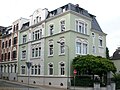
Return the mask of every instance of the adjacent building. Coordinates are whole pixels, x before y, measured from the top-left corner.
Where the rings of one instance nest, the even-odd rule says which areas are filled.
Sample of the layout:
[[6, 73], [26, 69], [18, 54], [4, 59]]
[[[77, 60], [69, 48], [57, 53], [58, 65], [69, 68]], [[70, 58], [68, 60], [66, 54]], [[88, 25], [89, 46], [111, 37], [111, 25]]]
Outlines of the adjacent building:
[[115, 66], [117, 70], [116, 74], [117, 73], [120, 73], [120, 48], [119, 46], [113, 54], [112, 58], [111, 59]]
[[24, 21], [25, 23], [27, 19], [21, 18], [19, 19], [14, 22], [13, 23], [11, 26], [7, 27], [6, 28], [2, 30], [2, 34], [1, 47], [2, 45], [1, 50], [1, 61], [0, 59], [1, 63], [0, 61], [1, 73], [2, 73], [1, 78], [10, 80], [14, 80], [17, 81], [18, 65], [18, 49], [19, 51], [18, 42], [18, 32], [21, 28], [21, 25]]
[[[69, 3], [52, 11], [48, 11], [48, 9], [38, 9], [34, 11], [29, 20], [26, 20], [19, 24], [19, 20], [15, 22], [14, 23], [12, 28], [13, 32], [15, 27], [19, 26], [17, 32], [18, 30], [17, 34], [15, 31], [11, 36], [12, 40], [14, 41], [16, 36], [17, 38], [17, 45], [12, 42], [11, 50], [14, 56], [11, 57], [10, 64], [11, 64], [15, 67], [16, 65], [16, 69], [14, 67], [14, 71], [15, 73], [15, 69], [18, 74], [17, 75], [17, 80], [20, 82], [24, 83], [28, 83], [28, 79], [29, 80], [29, 84], [42, 85], [52, 86], [55, 87], [68, 88], [71, 84], [71, 80], [73, 76], [72, 59], [78, 55], [82, 55], [93, 54], [91, 55], [106, 57], [106, 34], [103, 32], [98, 23], [95, 16], [91, 14], [86, 10], [78, 6], [80, 5], [75, 5]], [[27, 62], [31, 63], [30, 66], [30, 70], [25, 63], [29, 63]], [[9, 63], [5, 62], [5, 65]], [[3, 41], [1, 42], [5, 42], [7, 41]], [[14, 57], [16, 58], [14, 61]]]

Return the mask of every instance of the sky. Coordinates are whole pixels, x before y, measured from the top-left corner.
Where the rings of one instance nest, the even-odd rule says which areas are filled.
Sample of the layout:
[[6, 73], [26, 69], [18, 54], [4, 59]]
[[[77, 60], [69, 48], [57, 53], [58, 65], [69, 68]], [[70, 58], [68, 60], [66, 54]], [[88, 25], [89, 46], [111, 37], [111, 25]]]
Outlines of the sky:
[[112, 56], [114, 52], [117, 48], [118, 47], [120, 47], [120, 10], [119, 12], [120, 4], [120, 0], [42, 0], [44, 1], [40, 0], [1, 0], [0, 3], [0, 26], [8, 26], [12, 25], [13, 22], [21, 17], [30, 19], [29, 18], [29, 16], [32, 15], [35, 10], [39, 8], [48, 8], [49, 11], [51, 11], [64, 5], [69, 4], [67, 3], [79, 4], [80, 7], [85, 9], [86, 10], [90, 13], [96, 16], [96, 18], [99, 24], [102, 29], [107, 35], [106, 39], [107, 47], [108, 47], [110, 56]]

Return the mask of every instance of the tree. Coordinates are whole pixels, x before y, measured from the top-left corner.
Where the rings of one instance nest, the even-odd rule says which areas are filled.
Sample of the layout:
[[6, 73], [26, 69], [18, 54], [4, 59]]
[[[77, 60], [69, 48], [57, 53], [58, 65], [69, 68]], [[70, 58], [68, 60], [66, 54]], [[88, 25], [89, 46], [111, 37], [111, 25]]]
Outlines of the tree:
[[107, 46], [106, 49], [106, 58], [109, 59], [110, 59], [109, 54], [109, 50]]
[[111, 72], [115, 73], [116, 71], [116, 66], [115, 68], [114, 63], [109, 60], [105, 58], [103, 58], [100, 56], [87, 55], [85, 56], [78, 56], [73, 59], [73, 63], [72, 64], [74, 69], [76, 69], [76, 70], [81, 72], [81, 74], [83, 74], [87, 72], [89, 74], [94, 75], [92, 74], [96, 75], [94, 74], [101, 75], [106, 74], [106, 73], [111, 71]]

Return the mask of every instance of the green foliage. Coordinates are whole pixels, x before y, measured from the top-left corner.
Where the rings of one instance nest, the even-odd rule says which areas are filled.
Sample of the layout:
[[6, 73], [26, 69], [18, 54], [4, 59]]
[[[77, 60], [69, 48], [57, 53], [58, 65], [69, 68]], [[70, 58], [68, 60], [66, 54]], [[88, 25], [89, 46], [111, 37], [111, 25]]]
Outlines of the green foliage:
[[[92, 80], [90, 76], [76, 76], [75, 79], [75, 86], [90, 87], [93, 87], [93, 82], [94, 84], [93, 78]], [[71, 80], [71, 85], [74, 86], [74, 79]]]
[[72, 64], [74, 69], [76, 69], [82, 73], [86, 72], [84, 71], [88, 71], [92, 74], [95, 74], [100, 75], [105, 74], [110, 71], [112, 71], [114, 74], [116, 71], [116, 66], [115, 68], [114, 63], [109, 60], [105, 58], [100, 57], [100, 56], [87, 55], [85, 56], [78, 56], [73, 59], [73, 63]]

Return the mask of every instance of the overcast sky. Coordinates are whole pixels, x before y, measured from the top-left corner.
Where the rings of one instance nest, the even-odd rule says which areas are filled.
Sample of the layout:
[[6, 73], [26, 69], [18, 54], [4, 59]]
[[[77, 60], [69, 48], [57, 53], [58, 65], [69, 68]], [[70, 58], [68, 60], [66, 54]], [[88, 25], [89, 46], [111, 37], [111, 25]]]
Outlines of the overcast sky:
[[109, 48], [110, 54], [111, 56], [115, 50], [116, 50], [119, 45], [120, 47], [120, 9], [120, 0], [1, 0], [0, 3], [0, 26], [8, 26], [12, 24], [12, 22], [13, 22], [21, 17], [28, 18], [29, 20], [29, 17], [36, 9], [41, 8], [48, 8], [49, 11], [53, 10], [66, 4], [71, 3], [75, 4], [79, 4], [79, 6], [87, 10], [88, 10], [88, 12], [96, 16], [97, 20], [100, 25], [102, 29], [107, 35], [107, 47]]

